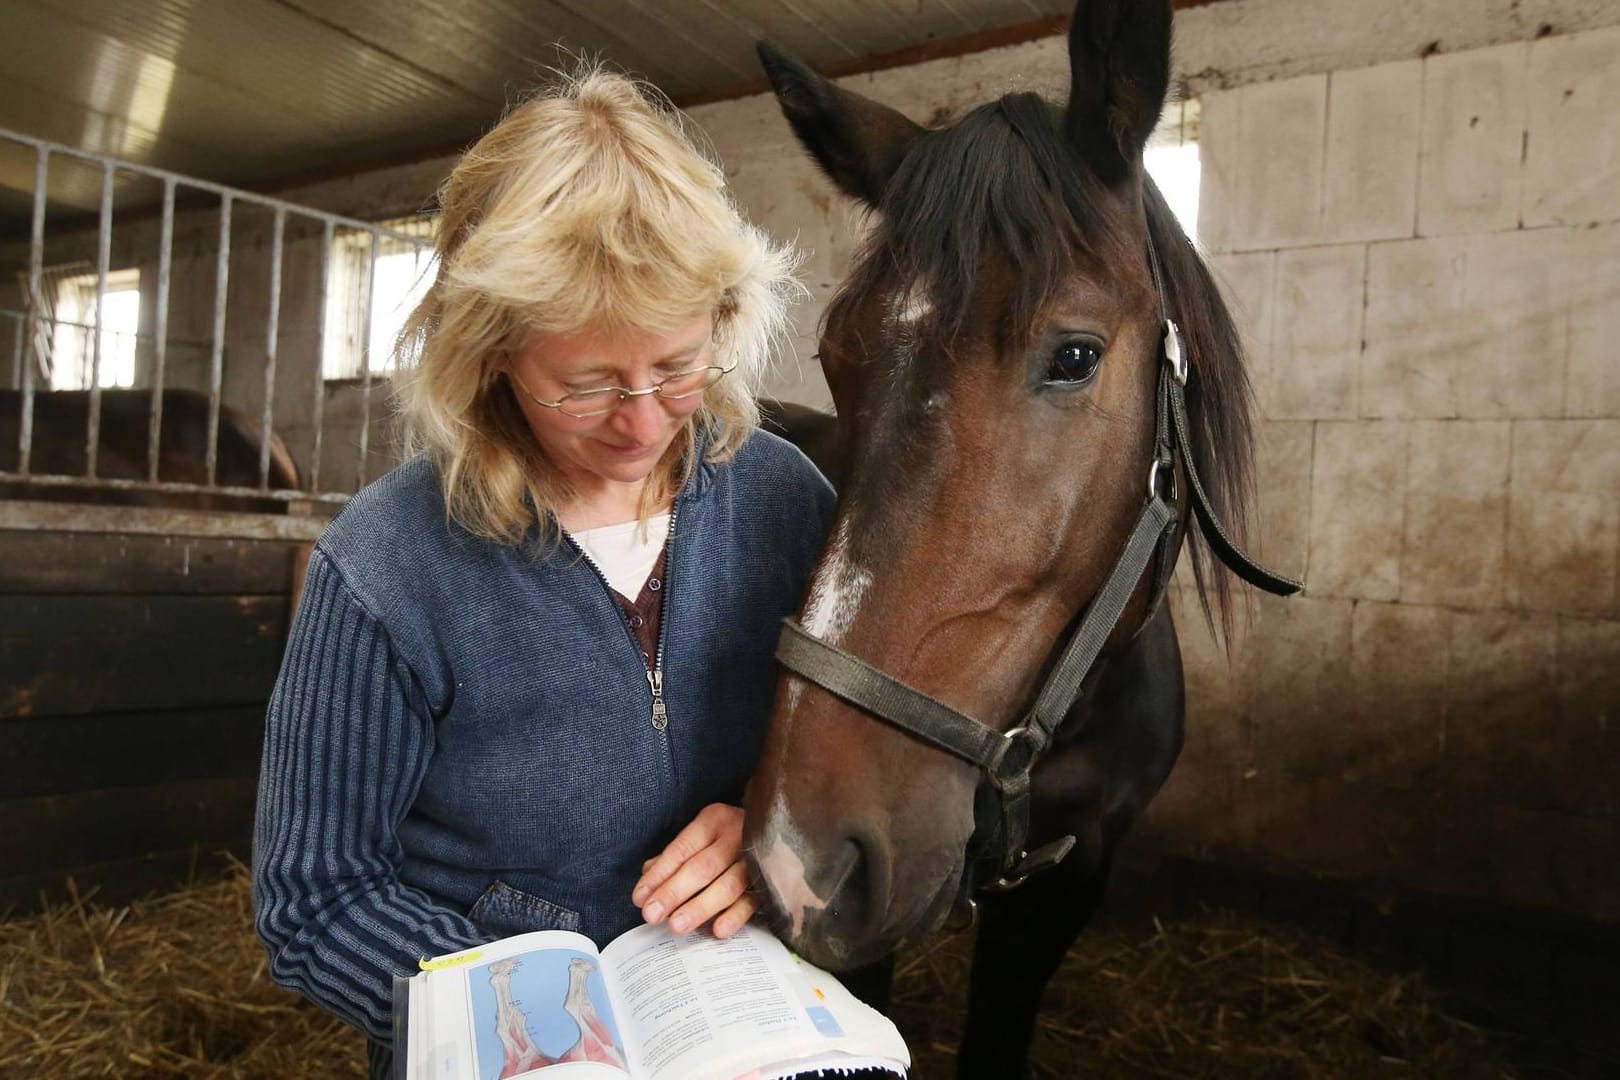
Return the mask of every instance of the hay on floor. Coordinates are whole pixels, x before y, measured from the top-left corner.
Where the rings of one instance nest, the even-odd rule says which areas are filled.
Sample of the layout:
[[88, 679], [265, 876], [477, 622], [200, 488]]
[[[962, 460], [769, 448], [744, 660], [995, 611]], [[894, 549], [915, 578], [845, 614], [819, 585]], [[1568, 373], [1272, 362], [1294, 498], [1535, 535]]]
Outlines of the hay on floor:
[[[1489, 1034], [1446, 1013], [1420, 975], [1382, 973], [1315, 936], [1229, 913], [1212, 913], [1170, 925], [1158, 920], [1142, 932], [1107, 931], [1082, 935], [1047, 988], [1031, 1056], [1034, 1075], [1041, 1078], [1106, 1077], [1110, 1080], [1352, 1080], [1384, 1076], [1431, 1080], [1489, 1080], [1514, 1076], [1501, 1045]], [[966, 934], [938, 938], [899, 965], [893, 1015], [907, 1035], [918, 1077], [949, 1077], [961, 1028], [972, 939]]]
[[231, 878], [116, 908], [77, 900], [36, 915], [0, 923], [0, 1075], [8, 1077], [116, 1077], [131, 1080], [181, 1076], [191, 1080], [232, 1080], [364, 1077], [364, 1043], [355, 1031], [268, 980], [264, 950], [253, 933], [247, 874], [238, 868]]
[[[1049, 988], [1033, 1056], [1036, 1076], [1145, 1080], [1406, 1077], [1441, 1080], [1512, 1075], [1490, 1036], [1445, 1014], [1419, 977], [1378, 972], [1312, 937], [1228, 915], [1214, 915], [1137, 933], [1103, 932], [1082, 938]], [[0, 924], [0, 1075], [10, 1078], [82, 1077], [309, 1080], [365, 1076], [361, 1036], [268, 980], [263, 952], [253, 934], [247, 878], [239, 867], [231, 878], [119, 908], [80, 901]], [[960, 1027], [970, 939], [946, 935], [901, 959], [892, 1013], [910, 1045], [919, 1080], [948, 1077]]]

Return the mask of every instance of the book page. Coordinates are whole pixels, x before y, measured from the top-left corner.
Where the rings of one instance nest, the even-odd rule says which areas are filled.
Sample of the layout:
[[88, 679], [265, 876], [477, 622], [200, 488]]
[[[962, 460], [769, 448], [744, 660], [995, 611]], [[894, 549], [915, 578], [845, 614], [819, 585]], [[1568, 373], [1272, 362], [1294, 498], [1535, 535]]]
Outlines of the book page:
[[904, 1045], [888, 1020], [860, 1003], [824, 972], [794, 960], [782, 944], [763, 929], [751, 926], [727, 941], [714, 938], [705, 930], [677, 937], [664, 926], [646, 926], [627, 932], [602, 951], [618, 1014], [634, 1054], [635, 1075], [641, 1080], [701, 1080], [730, 1077], [777, 1062], [838, 1051], [907, 1059]]
[[[410, 1032], [411, 1080], [502, 1080], [544, 1072], [548, 1080], [570, 1077], [624, 1080], [628, 1075], [627, 1056], [606, 988], [599, 955], [593, 944], [581, 935], [552, 931], [521, 935], [432, 961], [437, 967], [412, 981], [424, 984], [419, 992], [414, 986]], [[423, 1032], [416, 1030], [419, 1013], [427, 1017]]]

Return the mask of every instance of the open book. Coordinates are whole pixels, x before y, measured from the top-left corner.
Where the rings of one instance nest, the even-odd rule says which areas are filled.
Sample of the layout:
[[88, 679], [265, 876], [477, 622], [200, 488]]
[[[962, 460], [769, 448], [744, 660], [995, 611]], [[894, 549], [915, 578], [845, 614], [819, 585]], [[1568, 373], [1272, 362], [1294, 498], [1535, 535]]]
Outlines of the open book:
[[585, 936], [556, 930], [523, 934], [433, 960], [396, 990], [396, 1010], [406, 1029], [396, 1036], [396, 1075], [413, 1080], [495, 1080], [543, 1073], [541, 1080], [737, 1080], [776, 1080], [806, 1073], [882, 1069], [904, 1077], [910, 1055], [892, 1022], [857, 999], [829, 974], [797, 959], [766, 931], [749, 925], [731, 939], [717, 940], [704, 929], [678, 937], [663, 924], [633, 928], [600, 950]]

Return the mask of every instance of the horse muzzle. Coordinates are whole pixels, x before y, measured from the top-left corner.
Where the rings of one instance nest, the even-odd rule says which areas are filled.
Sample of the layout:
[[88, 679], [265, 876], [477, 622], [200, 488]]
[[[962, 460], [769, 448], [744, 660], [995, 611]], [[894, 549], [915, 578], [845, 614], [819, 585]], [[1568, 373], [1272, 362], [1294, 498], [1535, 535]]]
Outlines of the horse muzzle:
[[796, 842], [791, 830], [774, 823], [765, 830], [763, 842], [748, 848], [752, 879], [763, 886], [766, 921], [792, 948], [817, 965], [836, 971], [860, 966], [886, 956], [904, 944], [924, 937], [943, 923], [955, 899], [963, 865], [959, 855], [896, 864], [888, 838], [867, 821], [842, 821], [835, 835], [820, 843]]

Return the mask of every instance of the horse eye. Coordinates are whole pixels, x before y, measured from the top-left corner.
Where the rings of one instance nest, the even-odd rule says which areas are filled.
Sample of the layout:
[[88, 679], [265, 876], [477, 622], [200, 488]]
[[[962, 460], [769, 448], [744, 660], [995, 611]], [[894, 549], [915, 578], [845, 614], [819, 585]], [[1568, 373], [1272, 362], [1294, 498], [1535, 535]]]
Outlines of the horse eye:
[[1077, 341], [1061, 344], [1053, 353], [1045, 378], [1047, 384], [1079, 384], [1087, 382], [1095, 375], [1102, 359], [1102, 350], [1100, 346], [1092, 342]]

